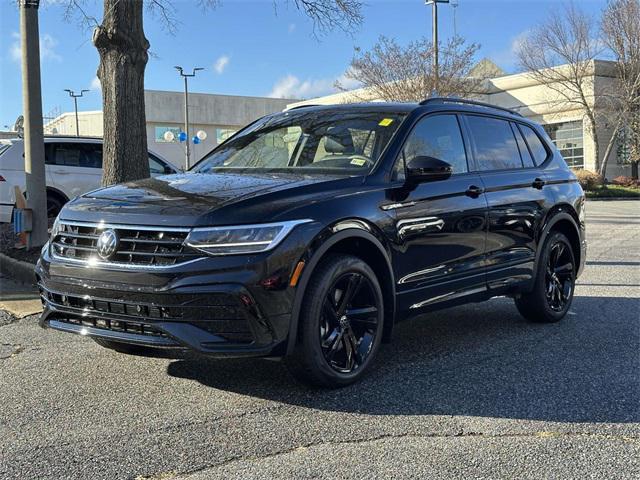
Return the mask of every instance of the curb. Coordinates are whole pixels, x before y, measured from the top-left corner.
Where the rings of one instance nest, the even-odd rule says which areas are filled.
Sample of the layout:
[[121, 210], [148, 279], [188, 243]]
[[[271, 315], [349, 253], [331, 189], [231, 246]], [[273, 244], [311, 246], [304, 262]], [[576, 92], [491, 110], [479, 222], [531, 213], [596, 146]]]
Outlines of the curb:
[[34, 274], [35, 265], [27, 262], [14, 259], [0, 252], [0, 271], [5, 274], [23, 283], [31, 285], [35, 285], [35, 272]]
[[639, 201], [640, 197], [589, 197], [587, 194], [586, 198], [590, 201]]

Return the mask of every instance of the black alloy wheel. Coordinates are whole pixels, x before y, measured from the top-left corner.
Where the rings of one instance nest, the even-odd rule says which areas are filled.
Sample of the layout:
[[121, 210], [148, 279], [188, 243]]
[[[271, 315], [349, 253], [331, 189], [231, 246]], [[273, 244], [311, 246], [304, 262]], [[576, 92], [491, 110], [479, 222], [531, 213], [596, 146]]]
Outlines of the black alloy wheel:
[[556, 322], [562, 319], [569, 310], [574, 296], [576, 273], [576, 264], [573, 249], [567, 237], [561, 232], [551, 232], [544, 243], [535, 274], [532, 292], [522, 294], [514, 301], [520, 313], [527, 319], [534, 322]]
[[315, 269], [306, 287], [298, 324], [297, 341], [292, 355], [286, 358], [287, 366], [297, 379], [309, 384], [332, 388], [345, 386], [358, 380], [369, 368], [379, 349], [383, 329], [384, 309], [382, 290], [374, 272], [365, 262], [354, 256], [332, 253], [322, 260]]
[[551, 246], [545, 274], [546, 288], [546, 296], [549, 307], [554, 311], [559, 312], [563, 311], [573, 295], [573, 278], [574, 272], [573, 257], [568, 246], [563, 241], [558, 241]]
[[378, 330], [378, 304], [371, 281], [362, 274], [355, 272], [350, 272], [342, 275], [333, 283], [325, 297], [319, 331], [322, 351], [327, 362], [332, 368], [341, 373], [351, 373], [364, 364], [372, 349]]

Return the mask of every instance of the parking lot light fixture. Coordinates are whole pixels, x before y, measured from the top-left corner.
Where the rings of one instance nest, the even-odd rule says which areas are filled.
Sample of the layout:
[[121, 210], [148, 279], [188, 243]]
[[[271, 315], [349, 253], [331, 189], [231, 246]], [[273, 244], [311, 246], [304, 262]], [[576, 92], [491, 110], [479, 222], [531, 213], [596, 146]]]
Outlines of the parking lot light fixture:
[[76, 94], [73, 90], [67, 89], [64, 91], [68, 92], [69, 96], [73, 98], [74, 102], [75, 115], [76, 125], [76, 136], [79, 136], [79, 125], [78, 110], [78, 106], [77, 99], [83, 97], [83, 96], [85, 92], [89, 92], [90, 91], [86, 89], [82, 89], [79, 94]]
[[197, 67], [193, 68], [191, 74], [185, 73], [181, 66], [176, 66], [174, 67], [184, 79], [185, 114], [185, 131], [186, 135], [185, 144], [185, 168], [188, 170], [190, 167], [190, 152], [189, 129], [189, 120], [188, 97], [188, 77], [195, 77], [197, 71], [203, 70], [205, 69], [201, 67]]

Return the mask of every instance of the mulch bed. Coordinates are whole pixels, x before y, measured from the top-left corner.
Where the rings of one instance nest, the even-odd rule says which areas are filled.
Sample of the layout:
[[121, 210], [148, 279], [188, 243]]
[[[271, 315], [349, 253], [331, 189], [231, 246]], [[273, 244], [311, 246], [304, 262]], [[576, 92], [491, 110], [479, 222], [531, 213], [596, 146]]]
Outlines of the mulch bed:
[[[34, 264], [36, 263], [40, 255], [41, 247], [32, 248], [28, 250], [24, 248], [14, 248], [20, 239], [18, 237], [14, 232], [12, 224], [0, 224], [0, 252], [12, 258]], [[54, 219], [52, 218], [49, 222], [49, 229], [52, 226]]]

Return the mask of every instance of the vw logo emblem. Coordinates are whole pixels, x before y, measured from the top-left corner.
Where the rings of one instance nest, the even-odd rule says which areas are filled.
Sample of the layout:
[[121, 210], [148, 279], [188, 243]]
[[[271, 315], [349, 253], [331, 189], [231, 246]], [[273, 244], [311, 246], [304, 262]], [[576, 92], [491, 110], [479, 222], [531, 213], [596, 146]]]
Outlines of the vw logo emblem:
[[97, 253], [102, 259], [107, 260], [116, 252], [119, 242], [117, 233], [114, 230], [110, 229], [102, 232], [97, 241]]

